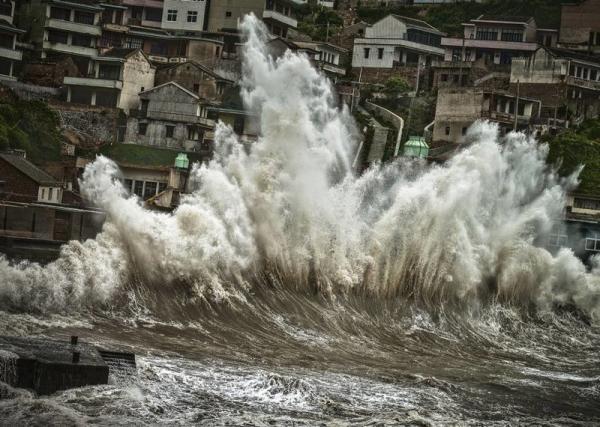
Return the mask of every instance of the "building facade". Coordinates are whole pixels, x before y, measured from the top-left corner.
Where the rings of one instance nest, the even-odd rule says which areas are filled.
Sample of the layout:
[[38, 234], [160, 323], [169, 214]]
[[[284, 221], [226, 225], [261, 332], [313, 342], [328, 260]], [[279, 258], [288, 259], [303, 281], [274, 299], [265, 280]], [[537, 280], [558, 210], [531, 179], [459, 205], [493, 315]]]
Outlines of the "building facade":
[[[538, 46], [538, 37], [555, 34], [552, 30], [538, 30], [535, 20], [531, 17], [509, 16], [498, 16], [482, 15], [478, 18], [463, 24], [464, 34], [462, 38], [444, 37], [441, 41], [444, 52], [444, 61], [463, 61], [472, 62], [482, 58], [488, 63], [509, 65], [514, 57], [527, 57], [534, 53]], [[551, 38], [549, 44], [553, 43]]]
[[87, 75], [90, 69], [91, 61], [98, 55], [98, 42], [102, 33], [101, 20], [103, 9], [94, 2], [77, 2], [58, 0], [26, 0], [21, 3], [20, 16], [21, 26], [28, 32], [29, 40], [34, 46], [39, 58], [52, 60], [67, 56], [73, 60], [82, 75]]
[[92, 61], [90, 77], [64, 77], [64, 83], [67, 88], [67, 102], [98, 106], [119, 108], [126, 111], [139, 108], [139, 98], [138, 94], [154, 86], [155, 74], [156, 70], [147, 57], [140, 49], [111, 49]]
[[571, 2], [562, 5], [561, 14], [560, 43], [559, 47], [587, 52], [600, 53], [600, 0], [584, 0], [577, 2]]
[[441, 59], [444, 52], [440, 46], [442, 33], [424, 21], [395, 15], [389, 15], [366, 29], [364, 38], [355, 38], [354, 43], [352, 61], [352, 67], [385, 68], [389, 69], [399, 66], [410, 64], [430, 64], [432, 60]]
[[213, 143], [206, 138], [206, 133], [214, 129], [215, 122], [207, 118], [207, 111], [203, 106], [198, 95], [173, 82], [168, 82], [140, 94], [141, 103], [139, 111], [129, 117], [124, 142], [127, 143], [179, 150], [201, 152], [210, 152]]
[[177, 64], [159, 69], [156, 74], [155, 84], [158, 86], [172, 81], [198, 96], [201, 100], [213, 103], [220, 103], [227, 88], [232, 87], [234, 82], [230, 80], [222, 78], [207, 67], [194, 61], [188, 61], [188, 62]]
[[2, 189], [1, 196], [3, 200], [7, 200], [19, 202], [35, 202], [59, 204], [62, 203], [63, 189], [60, 183], [47, 173], [36, 166], [25, 158], [24, 154], [0, 153], [0, 181], [2, 184]]
[[185, 31], [201, 31], [205, 28], [206, 12], [206, 7], [209, 0], [164, 0], [164, 4], [161, 27], [168, 30]]

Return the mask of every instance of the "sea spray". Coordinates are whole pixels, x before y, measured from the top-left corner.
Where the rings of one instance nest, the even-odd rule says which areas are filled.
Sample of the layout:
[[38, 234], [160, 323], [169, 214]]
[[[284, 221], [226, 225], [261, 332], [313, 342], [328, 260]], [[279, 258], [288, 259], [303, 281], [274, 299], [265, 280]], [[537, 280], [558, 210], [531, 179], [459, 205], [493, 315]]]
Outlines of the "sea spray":
[[500, 140], [497, 127], [489, 122], [476, 122], [466, 135], [471, 144], [443, 165], [428, 166], [419, 161], [399, 160], [389, 165], [377, 165], [357, 177], [349, 166], [359, 138], [347, 108], [338, 106], [329, 80], [313, 68], [307, 57], [289, 52], [277, 60], [268, 54], [265, 27], [253, 16], [246, 17], [241, 25], [245, 38], [243, 66], [242, 96], [248, 110], [259, 118], [259, 139], [247, 151], [229, 126], [217, 124], [214, 160], [192, 168], [191, 191], [172, 214], [146, 210], [136, 196], [126, 194], [120, 182], [118, 168], [108, 158], [100, 157], [86, 168], [81, 184], [82, 194], [107, 212], [107, 222], [97, 239], [66, 244], [59, 260], [45, 267], [29, 263], [13, 265], [2, 259], [0, 266], [0, 303], [2, 307], [26, 311], [59, 311], [108, 307], [129, 294], [151, 305], [173, 306], [175, 310], [204, 301], [243, 300], [246, 292], [268, 280], [280, 286], [301, 291], [316, 290], [324, 295], [353, 294], [377, 298], [411, 300], [435, 310], [443, 308], [475, 308], [493, 301], [550, 311], [555, 304], [574, 304], [593, 318], [600, 315], [600, 281], [595, 271], [590, 274], [571, 252], [563, 249], [555, 256], [534, 244], [561, 217], [566, 191], [574, 186], [576, 176], [562, 181], [546, 163], [547, 147], [522, 134], [513, 133]]

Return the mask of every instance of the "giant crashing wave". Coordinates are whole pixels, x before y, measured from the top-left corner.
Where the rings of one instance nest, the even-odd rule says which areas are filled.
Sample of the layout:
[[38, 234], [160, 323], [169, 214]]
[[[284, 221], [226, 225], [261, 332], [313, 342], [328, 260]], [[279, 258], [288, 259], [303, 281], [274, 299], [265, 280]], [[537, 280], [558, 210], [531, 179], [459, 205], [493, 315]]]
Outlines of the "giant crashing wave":
[[370, 298], [416, 302], [433, 310], [444, 307], [473, 309], [494, 301], [545, 312], [558, 305], [574, 305], [592, 319], [600, 317], [600, 278], [595, 271], [587, 272], [585, 266], [566, 248], [553, 255], [533, 243], [551, 229], [553, 221], [561, 215], [567, 190], [576, 186], [576, 174], [563, 181], [546, 163], [547, 147], [522, 134], [512, 133], [500, 141], [496, 125], [479, 121], [468, 130], [470, 145], [443, 165], [428, 166], [418, 161], [400, 160], [388, 165], [376, 165], [357, 177], [350, 164], [359, 136], [348, 109], [337, 107], [329, 80], [313, 68], [306, 57], [288, 52], [277, 61], [268, 54], [266, 28], [251, 14], [241, 23], [245, 40], [243, 60], [242, 97], [248, 110], [259, 118], [261, 135], [248, 151], [228, 125], [217, 124], [214, 160], [192, 168], [192, 191], [172, 214], [147, 211], [136, 197], [128, 194], [121, 185], [117, 165], [101, 155], [85, 169], [81, 185], [82, 193], [109, 214], [103, 229], [96, 239], [65, 244], [58, 260], [46, 266], [0, 260], [0, 307], [16, 311], [43, 313], [113, 307], [156, 294], [162, 305], [169, 299], [187, 305], [208, 301], [222, 305], [233, 300], [244, 300], [247, 293], [267, 282], [271, 291], [315, 292], [322, 297], [356, 295]]

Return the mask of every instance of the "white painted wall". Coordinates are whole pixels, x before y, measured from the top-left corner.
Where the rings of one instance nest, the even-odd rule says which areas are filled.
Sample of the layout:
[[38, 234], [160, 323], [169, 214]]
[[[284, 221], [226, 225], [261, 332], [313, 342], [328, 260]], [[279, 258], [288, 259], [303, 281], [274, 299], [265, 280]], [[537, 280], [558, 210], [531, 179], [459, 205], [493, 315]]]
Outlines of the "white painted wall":
[[38, 190], [38, 201], [46, 203], [62, 203], [62, 188], [58, 187], [52, 187], [40, 186]]
[[140, 101], [139, 98], [139, 93], [154, 87], [155, 73], [155, 69], [140, 51], [127, 59], [123, 66], [123, 87], [120, 96], [118, 107], [126, 111], [139, 108]]
[[371, 26], [365, 29], [365, 38], [405, 38], [407, 30], [406, 25], [391, 15], [389, 15]]
[[[196, 31], [201, 31], [203, 28], [207, 0], [165, 0], [163, 8], [162, 27], [164, 29]], [[177, 10], [177, 16], [176, 21], [168, 21], [169, 10]], [[188, 22], [189, 11], [197, 16], [195, 22]]]

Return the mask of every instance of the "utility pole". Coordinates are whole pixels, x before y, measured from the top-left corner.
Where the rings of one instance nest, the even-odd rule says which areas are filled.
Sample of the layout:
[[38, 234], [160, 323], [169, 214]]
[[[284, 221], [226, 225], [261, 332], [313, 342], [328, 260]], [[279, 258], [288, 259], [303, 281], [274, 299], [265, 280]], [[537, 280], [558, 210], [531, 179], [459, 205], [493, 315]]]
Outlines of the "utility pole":
[[518, 118], [519, 102], [520, 88], [520, 80], [518, 80], [517, 83], [517, 90], [515, 108], [515, 115], [513, 131], [515, 131], [517, 130]]

